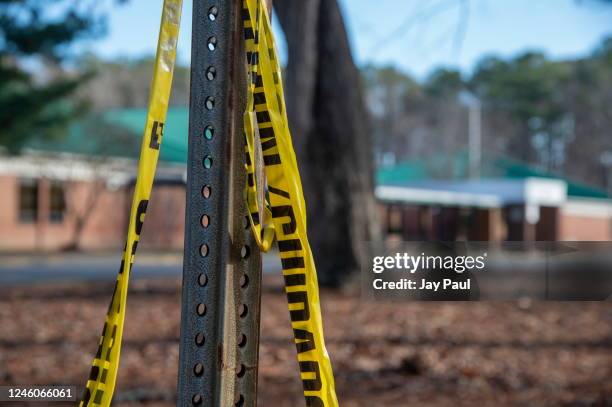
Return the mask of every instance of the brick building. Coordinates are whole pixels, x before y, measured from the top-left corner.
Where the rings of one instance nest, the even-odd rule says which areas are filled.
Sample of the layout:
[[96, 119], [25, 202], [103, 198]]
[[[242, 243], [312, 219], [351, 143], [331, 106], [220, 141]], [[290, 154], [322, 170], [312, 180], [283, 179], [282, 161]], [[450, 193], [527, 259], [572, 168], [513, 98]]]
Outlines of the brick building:
[[[32, 140], [22, 155], [14, 157], [0, 155], [0, 252], [19, 251], [55, 251], [77, 247], [83, 250], [105, 250], [121, 248], [124, 244], [132, 193], [137, 169], [137, 157], [147, 112], [142, 109], [125, 110], [110, 111], [98, 117], [89, 118], [72, 126], [64, 139], [51, 141]], [[173, 129], [165, 135], [156, 177], [140, 247], [152, 249], [182, 250], [185, 202], [186, 155], [187, 113], [185, 109], [170, 109], [165, 128]]]
[[[83, 250], [103, 250], [120, 248], [124, 243], [136, 170], [135, 161], [122, 159], [110, 160], [101, 164], [94, 164], [85, 157], [64, 154], [48, 156], [34, 155], [0, 160], [0, 192], [3, 197], [0, 201], [0, 251], [54, 251], [78, 247]], [[147, 213], [147, 220], [141, 240], [142, 248], [172, 250], [182, 248], [185, 201], [184, 167], [162, 163]]]
[[470, 180], [460, 175], [439, 181], [428, 177], [426, 166], [415, 162], [401, 164], [380, 170], [378, 176], [376, 195], [380, 203], [384, 231], [393, 238], [407, 240], [436, 240], [451, 241], [460, 240], [483, 241], [612, 241], [612, 200], [608, 198], [605, 191], [558, 177], [553, 177], [520, 164], [506, 160], [491, 160], [482, 167], [484, 178]]

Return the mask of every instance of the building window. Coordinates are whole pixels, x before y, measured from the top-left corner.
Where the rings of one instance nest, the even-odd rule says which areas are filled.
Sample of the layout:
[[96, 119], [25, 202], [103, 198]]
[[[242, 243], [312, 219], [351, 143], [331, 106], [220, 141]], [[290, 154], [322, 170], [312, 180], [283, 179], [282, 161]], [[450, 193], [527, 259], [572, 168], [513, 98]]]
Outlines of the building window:
[[64, 188], [62, 184], [58, 182], [52, 182], [50, 188], [50, 221], [55, 223], [59, 223], [63, 221], [66, 209], [66, 204], [65, 197]]
[[19, 222], [28, 223], [36, 222], [38, 215], [38, 203], [39, 189], [37, 180], [33, 179], [21, 179], [19, 185]]

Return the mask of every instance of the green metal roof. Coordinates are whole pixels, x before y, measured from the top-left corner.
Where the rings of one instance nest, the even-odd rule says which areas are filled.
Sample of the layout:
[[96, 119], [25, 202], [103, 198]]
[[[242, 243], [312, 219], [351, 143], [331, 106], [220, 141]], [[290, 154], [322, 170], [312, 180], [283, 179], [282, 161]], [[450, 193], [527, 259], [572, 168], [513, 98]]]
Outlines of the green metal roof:
[[[46, 140], [33, 140], [27, 144], [25, 148], [57, 152], [66, 152], [102, 156], [138, 158], [142, 136], [146, 122], [146, 109], [117, 109], [98, 114], [93, 114], [71, 125], [66, 135], [60, 139]], [[164, 129], [164, 137], [159, 160], [176, 163], [187, 163], [188, 109], [183, 107], [169, 108]]]
[[[180, 163], [187, 163], [188, 117], [188, 109], [184, 107], [176, 107], [168, 110], [164, 131], [163, 143], [160, 152], [160, 159], [164, 161]], [[146, 109], [124, 109], [107, 111], [104, 115], [105, 120], [113, 125], [122, 127], [134, 133], [140, 141], [146, 121]]]
[[[398, 185], [423, 180], [447, 179], [456, 180], [467, 179], [469, 171], [468, 157], [467, 153], [460, 152], [451, 155], [445, 154], [436, 155], [425, 160], [414, 160], [401, 162], [395, 165], [379, 169], [377, 173], [377, 184], [390, 185]], [[606, 191], [602, 189], [530, 167], [524, 163], [504, 158], [491, 158], [483, 160], [481, 171], [481, 179], [522, 179], [530, 177], [536, 177], [562, 180], [566, 182], [568, 188], [567, 192], [569, 196], [589, 198], [608, 198]]]
[[567, 184], [567, 192], [569, 196], [595, 198], [608, 198], [608, 195], [605, 190], [578, 182], [572, 180], [564, 177], [557, 176], [527, 166], [527, 165], [506, 159], [497, 159], [496, 162], [499, 167], [505, 169], [505, 176], [508, 178], [518, 178], [535, 177], [557, 179], [564, 180]]
[[427, 178], [427, 173], [422, 163], [416, 162], [403, 162], [391, 167], [380, 168], [377, 172], [377, 183], [382, 184], [392, 184], [410, 181], [418, 181]]

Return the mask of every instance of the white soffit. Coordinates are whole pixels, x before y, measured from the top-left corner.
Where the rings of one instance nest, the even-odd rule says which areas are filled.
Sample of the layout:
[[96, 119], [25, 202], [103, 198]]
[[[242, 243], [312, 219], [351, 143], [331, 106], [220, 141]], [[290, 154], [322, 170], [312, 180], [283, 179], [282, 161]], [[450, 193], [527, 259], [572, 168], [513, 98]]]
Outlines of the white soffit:
[[527, 205], [549, 206], [556, 207], [562, 206], [567, 200], [567, 184], [565, 181], [561, 180], [542, 178], [526, 178], [524, 184], [524, 200]]
[[608, 219], [612, 219], [612, 201], [601, 199], [569, 199], [563, 206], [561, 210], [564, 215], [583, 217], [594, 217]]
[[480, 194], [452, 191], [434, 190], [421, 188], [417, 188], [398, 186], [379, 186], [375, 188], [375, 194], [378, 199], [389, 202], [402, 202], [420, 204], [435, 204], [447, 206], [455, 206], [476, 207], [491, 208], [501, 206], [501, 201], [497, 196], [489, 194]]

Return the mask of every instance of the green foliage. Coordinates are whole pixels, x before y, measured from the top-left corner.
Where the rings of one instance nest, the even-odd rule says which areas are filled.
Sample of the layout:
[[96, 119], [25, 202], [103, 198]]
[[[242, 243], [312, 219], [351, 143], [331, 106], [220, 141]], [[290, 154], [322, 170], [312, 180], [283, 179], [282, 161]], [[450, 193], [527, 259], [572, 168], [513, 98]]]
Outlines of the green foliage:
[[371, 109], [375, 112], [383, 112], [390, 113], [389, 110], [395, 110], [400, 109], [406, 96], [421, 92], [419, 84], [404, 73], [391, 66], [380, 67], [366, 66], [362, 71], [362, 81], [365, 88], [371, 90], [377, 90], [369, 95], [368, 102]]
[[547, 60], [543, 53], [529, 52], [507, 61], [492, 57], [483, 59], [477, 67], [475, 72], [468, 85], [487, 105], [504, 108], [526, 124], [530, 119], [537, 118], [550, 125], [564, 116], [566, 101], [563, 92], [564, 86], [569, 80], [572, 72], [570, 64]]
[[526, 52], [510, 58], [484, 57], [468, 76], [447, 68], [436, 69], [420, 84], [404, 73], [388, 67], [369, 67], [364, 71], [366, 93], [373, 119], [373, 129], [377, 157], [393, 156], [394, 160], [413, 160], [444, 152], [463, 151], [467, 146], [468, 134], [468, 108], [460, 94], [467, 90], [479, 99], [482, 108], [483, 154], [512, 158], [542, 170], [570, 176], [589, 184], [603, 186], [606, 182], [602, 175], [606, 173], [600, 158], [602, 152], [612, 151], [612, 140], [609, 136], [612, 120], [612, 37], [603, 40], [588, 56], [571, 60], [554, 60], [539, 52]]
[[459, 71], [452, 69], [442, 68], [438, 68], [428, 77], [424, 85], [426, 92], [430, 95], [436, 97], [447, 97], [447, 96], [459, 93], [465, 87], [464, 82]]
[[88, 78], [89, 74], [66, 74], [61, 65], [69, 56], [69, 46], [76, 40], [99, 33], [102, 27], [102, 20], [91, 13], [85, 5], [88, 1], [67, 0], [0, 0], [0, 123], [0, 145], [11, 153], [17, 153], [27, 140], [34, 137], [43, 138], [60, 137], [67, 123], [86, 110], [86, 105], [74, 101], [69, 98], [80, 85]]

